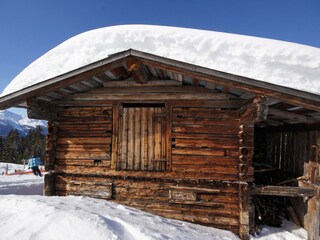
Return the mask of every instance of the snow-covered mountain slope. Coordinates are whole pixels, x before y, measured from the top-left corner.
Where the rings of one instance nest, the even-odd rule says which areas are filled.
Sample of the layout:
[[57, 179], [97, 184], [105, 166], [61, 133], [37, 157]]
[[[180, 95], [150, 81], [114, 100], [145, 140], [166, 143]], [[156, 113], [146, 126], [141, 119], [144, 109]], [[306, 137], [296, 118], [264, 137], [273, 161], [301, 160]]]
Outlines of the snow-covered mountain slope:
[[115, 53], [129, 49], [133, 49], [208, 68], [230, 73], [296, 89], [320, 94], [320, 48], [287, 42], [241, 35], [174, 27], [143, 25], [121, 25], [93, 30], [78, 35], [69, 39], [48, 52], [25, 68], [3, 91], [2, 96], [6, 95], [24, 88], [105, 58]]
[[5, 136], [13, 129], [17, 129], [21, 134], [26, 135], [30, 129], [33, 129], [39, 126], [43, 129], [43, 133], [46, 133], [47, 124], [46, 121], [29, 119], [27, 116], [22, 116], [18, 114], [13, 113], [9, 111], [5, 110], [4, 111], [0, 110], [0, 134], [1, 136]]

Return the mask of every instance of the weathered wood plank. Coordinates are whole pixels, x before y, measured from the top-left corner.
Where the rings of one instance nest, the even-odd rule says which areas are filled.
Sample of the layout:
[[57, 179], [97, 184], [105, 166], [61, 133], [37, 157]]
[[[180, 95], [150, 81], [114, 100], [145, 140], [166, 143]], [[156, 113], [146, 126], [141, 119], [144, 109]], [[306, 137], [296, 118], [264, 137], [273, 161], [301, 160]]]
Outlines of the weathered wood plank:
[[154, 147], [155, 143], [154, 134], [154, 129], [153, 118], [152, 116], [154, 112], [154, 108], [148, 108], [147, 118], [148, 126], [148, 159], [147, 157], [148, 163], [148, 170], [153, 170], [153, 165], [152, 158], [153, 160], [155, 156], [154, 153]]
[[232, 157], [226, 156], [228, 157], [222, 156], [223, 157], [211, 156], [205, 156], [181, 155], [173, 155], [172, 158], [172, 164], [177, 165], [202, 165], [200, 166], [212, 165], [227, 166], [225, 165], [232, 166], [238, 165], [239, 161], [238, 157]]
[[298, 187], [278, 186], [257, 186], [252, 189], [252, 194], [255, 195], [266, 195], [279, 196], [298, 197], [311, 197], [315, 195], [315, 189], [311, 188], [302, 187]]
[[135, 109], [133, 108], [123, 108], [125, 109], [123, 110], [128, 112], [128, 129], [127, 127], [128, 137], [127, 135], [128, 140], [127, 145], [128, 143], [127, 152], [128, 150], [127, 159], [127, 165], [126, 170], [133, 170], [134, 168], [134, 144], [135, 138], [134, 140], [135, 132], [134, 134], [135, 128], [134, 129], [135, 118], [134, 120], [135, 113]]
[[222, 118], [218, 120], [216, 119], [205, 118], [193, 117], [194, 118], [190, 117], [189, 118], [179, 115], [173, 118], [173, 124], [178, 125], [206, 125], [225, 126], [239, 126], [239, 120], [237, 119], [226, 119]]
[[178, 148], [188, 148], [186, 147], [193, 148], [215, 148], [230, 149], [234, 149], [238, 147], [239, 145], [238, 141], [223, 141], [219, 140], [215, 141], [209, 140], [189, 139], [182, 139], [176, 138], [173, 142], [174, 146]]
[[135, 108], [134, 111], [134, 135], [134, 170], [140, 170], [141, 168], [141, 109], [137, 108]]
[[122, 135], [121, 142], [121, 165], [120, 169], [126, 169], [128, 165], [127, 163], [128, 153], [128, 123], [129, 119], [128, 117], [128, 113], [124, 108], [123, 110], [122, 123], [122, 127], [121, 131]]
[[119, 108], [117, 104], [113, 104], [112, 113], [112, 136], [111, 155], [111, 161], [110, 165], [112, 169], [115, 169], [118, 155], [118, 149], [119, 131], [119, 121], [118, 117], [119, 113]]
[[124, 93], [137, 93], [137, 94], [149, 92], [150, 93], [181, 93], [195, 93], [193, 92], [202, 93], [214, 93], [215, 91], [200, 87], [190, 86], [165, 86], [167, 85], [161, 86], [145, 86], [145, 84], [141, 84], [140, 86], [112, 87], [97, 88], [90, 91], [91, 94], [103, 94]]
[[124, 93], [102, 94], [93, 94], [95, 95], [84, 93], [76, 95], [73, 95], [73, 100], [80, 100], [93, 101], [97, 100], [128, 101], [139, 100], [143, 99], [147, 101], [150, 100], [155, 100], [159, 101], [176, 99], [177, 100], [183, 100], [198, 99], [202, 100], [223, 99], [227, 99], [231, 98], [228, 95], [219, 93], [165, 93], [167, 94], [159, 93], [151, 93], [147, 92], [147, 93], [132, 94]]
[[238, 149], [228, 150], [228, 152], [222, 149], [203, 149], [185, 148], [187, 149], [181, 148], [173, 148], [172, 150], [172, 154], [175, 155], [189, 155], [208, 156], [218, 156], [222, 157], [227, 156], [239, 156], [239, 154]]
[[142, 108], [141, 113], [141, 170], [148, 170], [148, 115], [147, 117], [148, 112], [147, 108]]
[[182, 85], [182, 83], [174, 80], [151, 80], [145, 83], [137, 83], [137, 82], [133, 80], [128, 80], [118, 81], [114, 80], [116, 81], [111, 81], [104, 83], [104, 87], [131, 87], [136, 86], [140, 87], [157, 86], [177, 86]]
[[187, 126], [173, 125], [172, 129], [174, 133], [176, 133], [180, 132], [184, 133], [188, 132], [189, 133], [203, 133], [227, 135], [237, 134], [239, 130], [238, 131], [238, 126], [231, 126], [222, 128], [221, 126], [209, 126], [189, 125]]

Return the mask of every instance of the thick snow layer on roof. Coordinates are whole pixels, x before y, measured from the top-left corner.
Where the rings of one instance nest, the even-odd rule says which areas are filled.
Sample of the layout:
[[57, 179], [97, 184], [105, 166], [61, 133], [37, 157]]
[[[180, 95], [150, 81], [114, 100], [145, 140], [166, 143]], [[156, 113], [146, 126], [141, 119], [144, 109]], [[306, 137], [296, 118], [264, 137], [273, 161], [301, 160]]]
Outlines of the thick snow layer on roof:
[[5, 89], [2, 94], [3, 96], [78, 68], [99, 60], [106, 58], [111, 54], [130, 49], [138, 50], [165, 57], [225, 72], [310, 92], [320, 94], [320, 49], [308, 46], [286, 42], [247, 36], [200, 30], [172, 27], [144, 25], [121, 25], [93, 30], [78, 35], [69, 39], [48, 52], [25, 68]]

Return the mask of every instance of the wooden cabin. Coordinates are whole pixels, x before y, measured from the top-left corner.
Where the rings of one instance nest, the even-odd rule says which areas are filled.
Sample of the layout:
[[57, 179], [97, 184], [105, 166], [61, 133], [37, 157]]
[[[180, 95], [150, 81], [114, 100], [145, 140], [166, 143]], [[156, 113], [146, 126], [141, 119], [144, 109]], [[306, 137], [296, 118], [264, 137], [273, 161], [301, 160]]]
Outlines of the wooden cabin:
[[[254, 231], [254, 220], [255, 208], [252, 200], [253, 196], [270, 195], [294, 199], [292, 206], [299, 220], [309, 233], [309, 239], [315, 239], [319, 234], [319, 212], [320, 96], [314, 94], [230, 74], [130, 49], [112, 55], [107, 58], [26, 88], [0, 98], [0, 109], [16, 106], [28, 108], [29, 118], [48, 120], [47, 152], [45, 163], [48, 173], [45, 177], [45, 194], [49, 196], [79, 195], [105, 199], [137, 208], [161, 216], [229, 230], [245, 239], [249, 239], [249, 233]], [[270, 166], [293, 177], [288, 179], [289, 184], [256, 185], [254, 175], [256, 166]]]

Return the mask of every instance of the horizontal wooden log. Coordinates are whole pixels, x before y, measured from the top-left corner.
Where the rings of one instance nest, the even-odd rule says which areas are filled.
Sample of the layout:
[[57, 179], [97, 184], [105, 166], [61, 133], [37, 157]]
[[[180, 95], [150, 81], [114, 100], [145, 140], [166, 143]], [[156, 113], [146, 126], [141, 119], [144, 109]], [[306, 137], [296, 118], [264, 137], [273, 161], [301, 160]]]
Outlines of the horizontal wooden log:
[[59, 119], [60, 125], [69, 126], [70, 128], [70, 125], [108, 125], [112, 124], [112, 117], [110, 116], [106, 117], [94, 117], [76, 118], [78, 117], [72, 118], [61, 118]]
[[176, 165], [172, 164], [172, 171], [179, 171], [187, 173], [192, 172], [197, 172], [209, 175], [214, 172], [215, 173], [230, 175], [237, 175], [239, 172], [238, 167], [237, 165], [229, 166], [215, 166], [209, 165], [205, 166], [197, 165]]
[[295, 122], [296, 123], [301, 123], [312, 124], [316, 122], [312, 117], [307, 117], [303, 115], [287, 111], [285, 111], [273, 108], [269, 108], [268, 112], [269, 116], [275, 116], [281, 119], [283, 119]]
[[227, 157], [221, 156], [223, 157], [211, 156], [200, 156], [180, 155], [173, 155], [172, 158], [172, 164], [177, 165], [217, 165], [221, 166], [232, 165], [238, 165], [239, 161], [238, 157]]
[[183, 85], [177, 86], [144, 86], [144, 84], [143, 84], [139, 86], [121, 87], [111, 87], [97, 88], [90, 91], [89, 93], [94, 94], [103, 94], [124, 93], [195, 93], [193, 92], [202, 93], [214, 93], [215, 91], [201, 87], [193, 86], [181, 86]]
[[237, 149], [231, 150], [226, 151], [221, 149], [202, 149], [178, 148], [173, 148], [172, 150], [172, 154], [177, 155], [187, 155], [206, 156], [218, 156], [222, 157], [227, 156], [239, 156], [238, 150]]
[[208, 134], [210, 133], [199, 133], [195, 132], [191, 133], [183, 133], [179, 132], [177, 133], [172, 133], [171, 135], [172, 139], [192, 139], [203, 140], [220, 141], [218, 140], [225, 141], [238, 141], [238, 136], [234, 134], [226, 135], [219, 135], [214, 133]]
[[69, 137], [63, 138], [61, 137], [57, 139], [57, 143], [60, 144], [64, 144], [81, 145], [86, 144], [90, 145], [99, 144], [105, 145], [103, 144], [109, 144], [111, 143], [111, 139], [109, 138], [105, 138], [89, 137], [85, 137], [67, 138]]
[[112, 108], [110, 107], [105, 107], [87, 108], [83, 107], [81, 108], [76, 108], [64, 109], [59, 111], [58, 114], [59, 117], [65, 117], [63, 118], [70, 117], [72, 118], [77, 117], [75, 118], [84, 117], [97, 117], [112, 116]]
[[200, 140], [188, 139], [184, 139], [176, 138], [172, 143], [175, 147], [180, 148], [187, 148], [185, 147], [192, 148], [215, 148], [230, 149], [234, 149], [240, 146], [238, 141], [223, 141], [219, 140], [215, 141], [209, 140]]
[[167, 94], [159, 93], [150, 93], [128, 94], [123, 93], [113, 94], [93, 94], [95, 95], [90, 94], [82, 93], [84, 94], [79, 94], [74, 96], [73, 99], [76, 100], [85, 100], [89, 101], [102, 100], [110, 100], [115, 101], [119, 100], [122, 101], [141, 100], [142, 99], [146, 101], [151, 100], [156, 100], [160, 101], [174, 99], [180, 100], [199, 99], [207, 100], [218, 99], [229, 99], [229, 96], [227, 94], [215, 93], [165, 93]]
[[296, 187], [278, 186], [257, 186], [252, 189], [252, 194], [255, 195], [266, 195], [279, 196], [298, 197], [311, 197], [315, 195], [316, 193], [315, 189], [311, 188], [301, 187]]
[[123, 80], [121, 81], [111, 81], [104, 83], [104, 87], [121, 87], [140, 86], [144, 86], [142, 87], [151, 86], [177, 86], [182, 85], [182, 82], [177, 81], [173, 80], [151, 80], [145, 83], [137, 83], [136, 81], [132, 80]]
[[199, 193], [219, 193], [222, 192], [218, 189], [204, 188], [203, 188], [188, 186], [190, 187], [184, 186], [171, 186], [170, 189], [183, 190], [191, 191]]
[[[179, 179], [190, 180], [203, 179], [201, 180], [210, 179], [210, 180], [214, 179], [217, 181], [237, 181], [239, 177], [237, 174], [226, 174], [211, 172], [209, 175], [208, 172], [197, 172], [193, 171], [189, 172], [178, 171], [164, 172], [142, 171], [118, 171], [111, 169], [107, 169], [99, 167], [82, 168], [71, 166], [63, 165], [59, 165], [56, 169], [56, 173], [75, 174], [92, 174], [97, 176], [112, 177], [121, 177], [144, 178], [167, 179], [177, 178]], [[79, 158], [86, 159], [90, 158], [91, 159], [103, 159], [104, 156], [94, 155], [89, 155], [89, 154], [82, 156], [78, 154], [73, 154], [69, 156], [68, 154], [61, 154], [57, 153], [57, 157], [60, 159]]]
[[189, 117], [184, 117], [180, 115], [175, 115], [177, 116], [172, 119], [173, 124], [186, 125], [206, 125], [225, 126], [239, 126], [240, 124], [239, 120], [237, 119], [218, 119], [220, 120], [209, 118], [205, 118], [193, 117], [195, 118]]
[[56, 158], [63, 159], [71, 159], [69, 158], [76, 159], [74, 158], [81, 159], [110, 159], [110, 153], [105, 152], [101, 151], [89, 152], [77, 152], [61, 151], [57, 150], [56, 154]]
[[232, 110], [217, 110], [215, 109], [202, 107], [196, 108], [189, 107], [188, 109], [182, 108], [174, 107], [172, 111], [173, 111], [173, 118], [175, 119], [179, 117], [188, 117], [192, 118], [201, 117], [221, 120], [221, 118], [226, 119], [239, 119], [239, 112]]
[[97, 161], [93, 159], [56, 159], [55, 162], [55, 164], [59, 166], [61, 165], [78, 166], [93, 166], [106, 167], [110, 167], [111, 165], [111, 161], [110, 159], [106, 160]]
[[172, 131], [176, 133], [180, 132], [185, 133], [214, 133], [223, 135], [238, 134], [239, 128], [234, 126], [225, 127], [223, 128], [220, 126], [203, 126], [191, 125], [187, 126], [177, 125], [173, 125], [172, 127]]
[[103, 132], [110, 131], [112, 129], [110, 125], [102, 126], [97, 125], [91, 126], [92, 125], [84, 126], [86, 125], [82, 126], [80, 125], [71, 127], [67, 125], [62, 125], [57, 128], [60, 130], [59, 135], [61, 131], [64, 132], [73, 132], [77, 131], [94, 132], [92, 131]]
[[96, 137], [100, 138], [102, 137], [107, 139], [112, 137], [112, 135], [111, 131], [102, 131], [104, 132], [96, 131], [91, 132], [79, 131], [70, 131], [68, 132], [64, 131], [60, 131], [58, 135], [58, 137], [66, 138], [67, 137], [73, 138], [74, 137], [81, 137], [85, 135], [85, 136], [90, 137]]

